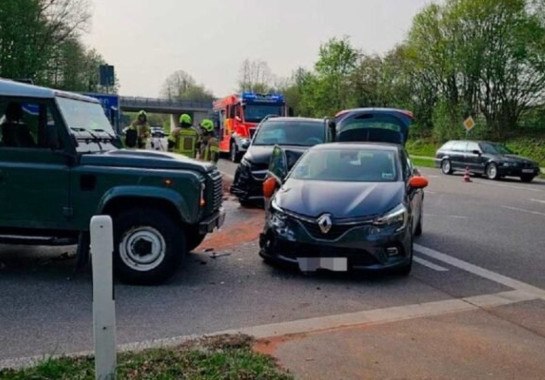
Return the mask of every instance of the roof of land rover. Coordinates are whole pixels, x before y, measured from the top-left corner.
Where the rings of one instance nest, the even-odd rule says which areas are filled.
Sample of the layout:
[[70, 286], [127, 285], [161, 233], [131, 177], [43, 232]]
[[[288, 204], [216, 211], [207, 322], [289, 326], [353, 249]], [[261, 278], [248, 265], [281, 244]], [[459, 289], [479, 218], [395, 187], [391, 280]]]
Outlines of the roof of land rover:
[[0, 78], [0, 96], [49, 99], [57, 97], [62, 97], [95, 103], [99, 103], [99, 101], [93, 98], [74, 93], [66, 92], [49, 88], [37, 86]]

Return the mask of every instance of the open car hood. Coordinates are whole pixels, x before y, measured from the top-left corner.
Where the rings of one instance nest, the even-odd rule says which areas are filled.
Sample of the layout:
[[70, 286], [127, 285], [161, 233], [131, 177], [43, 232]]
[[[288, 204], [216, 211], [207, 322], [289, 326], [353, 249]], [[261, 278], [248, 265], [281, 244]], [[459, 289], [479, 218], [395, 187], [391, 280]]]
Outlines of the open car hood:
[[396, 109], [380, 108], [362, 108], [349, 110], [339, 112], [335, 117], [336, 131], [335, 141], [340, 142], [381, 142], [399, 144], [404, 146], [407, 141], [408, 137], [409, 128], [414, 119], [410, 112]]

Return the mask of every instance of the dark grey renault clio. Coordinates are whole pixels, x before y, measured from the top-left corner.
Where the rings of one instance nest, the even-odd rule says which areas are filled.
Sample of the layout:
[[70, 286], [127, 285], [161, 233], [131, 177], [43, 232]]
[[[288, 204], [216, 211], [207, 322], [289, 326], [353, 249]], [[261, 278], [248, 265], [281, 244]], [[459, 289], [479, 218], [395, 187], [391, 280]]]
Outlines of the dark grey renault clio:
[[[403, 146], [405, 132], [402, 120], [396, 120], [397, 115], [385, 116], [366, 112], [364, 117], [347, 130], [358, 137], [374, 135], [376, 140], [387, 140], [391, 138], [392, 142], [345, 142], [316, 145], [306, 152], [287, 175], [286, 154], [279, 148], [275, 149], [270, 167], [271, 179], [265, 183], [280, 182], [281, 186], [272, 197], [267, 208], [265, 228], [260, 237], [260, 255], [267, 261], [296, 264], [302, 271], [308, 272], [323, 269], [335, 271], [359, 270], [386, 270], [408, 275], [412, 267], [413, 247], [413, 237], [422, 233], [423, 188], [427, 186], [427, 180], [417, 175]], [[341, 123], [338, 128], [348, 127]], [[372, 128], [366, 132], [362, 130]]]

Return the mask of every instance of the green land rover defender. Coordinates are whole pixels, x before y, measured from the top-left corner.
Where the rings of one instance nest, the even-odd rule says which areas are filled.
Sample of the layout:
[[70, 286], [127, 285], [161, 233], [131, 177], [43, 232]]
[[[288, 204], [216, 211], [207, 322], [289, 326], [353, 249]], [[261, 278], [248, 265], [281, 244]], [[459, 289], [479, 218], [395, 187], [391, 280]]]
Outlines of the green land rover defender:
[[122, 149], [120, 141], [108, 121], [99, 102], [93, 98], [0, 79], [0, 244], [58, 245], [78, 244], [78, 263], [85, 263], [89, 255], [89, 226], [92, 215], [108, 215], [112, 217], [114, 230], [114, 273], [123, 282], [142, 284], [154, 284], [164, 281], [173, 275], [183, 261], [185, 255], [200, 244], [206, 235], [223, 224], [225, 215], [222, 205], [222, 179], [218, 170], [212, 165], [165, 152]]

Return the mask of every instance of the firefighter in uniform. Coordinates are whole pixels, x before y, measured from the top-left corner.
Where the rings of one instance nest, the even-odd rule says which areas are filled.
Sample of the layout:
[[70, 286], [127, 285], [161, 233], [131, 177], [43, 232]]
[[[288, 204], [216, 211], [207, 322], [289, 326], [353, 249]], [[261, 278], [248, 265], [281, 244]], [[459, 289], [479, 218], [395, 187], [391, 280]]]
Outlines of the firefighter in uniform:
[[137, 148], [141, 149], [145, 149], [149, 147], [149, 143], [151, 135], [151, 129], [148, 123], [146, 111], [142, 110], [138, 114], [137, 119], [133, 122], [129, 128], [137, 131]]
[[208, 119], [204, 119], [201, 123], [202, 134], [201, 139], [200, 148], [200, 152], [199, 156], [201, 160], [211, 162], [216, 164], [219, 159], [219, 142], [214, 132], [214, 125], [213, 121]]
[[190, 158], [196, 158], [199, 139], [199, 133], [192, 125], [192, 120], [190, 115], [186, 114], [181, 114], [179, 121], [179, 127], [173, 129], [168, 139], [168, 145], [169, 151], [184, 155]]

